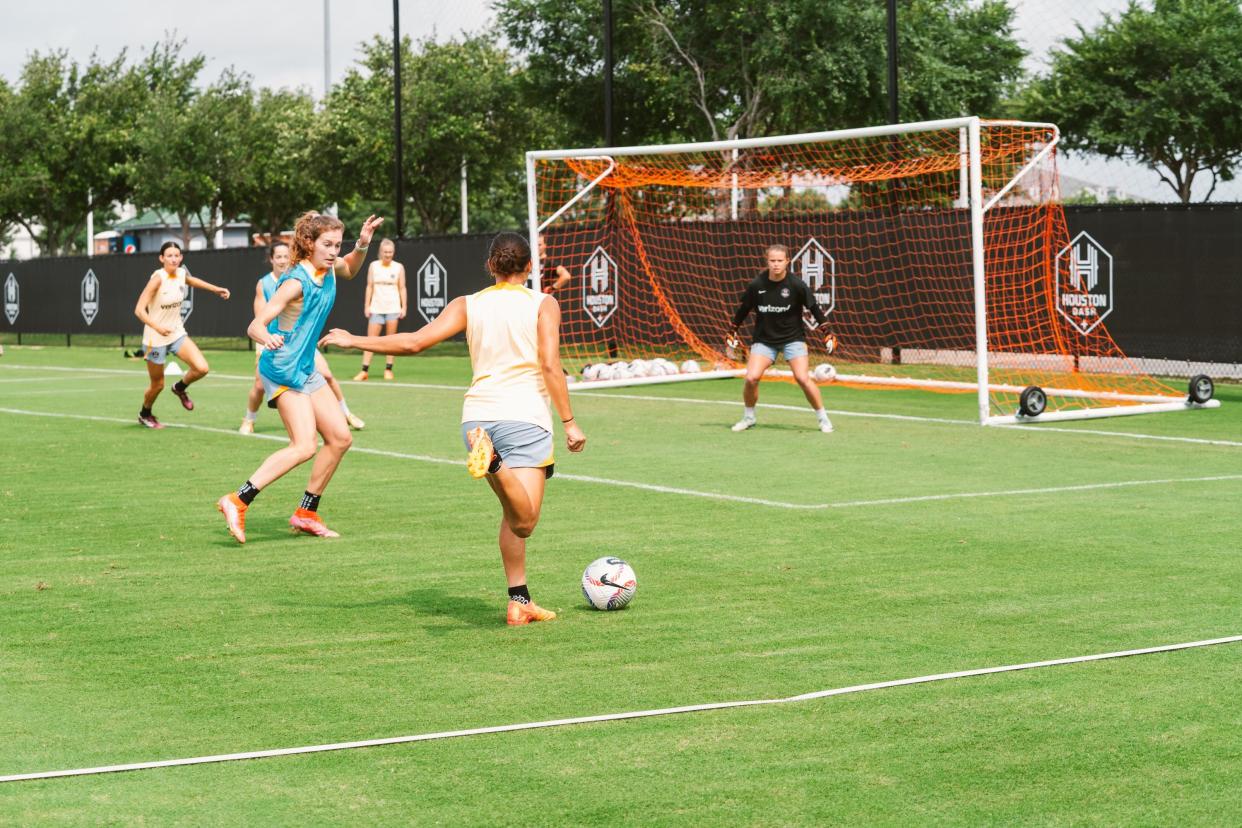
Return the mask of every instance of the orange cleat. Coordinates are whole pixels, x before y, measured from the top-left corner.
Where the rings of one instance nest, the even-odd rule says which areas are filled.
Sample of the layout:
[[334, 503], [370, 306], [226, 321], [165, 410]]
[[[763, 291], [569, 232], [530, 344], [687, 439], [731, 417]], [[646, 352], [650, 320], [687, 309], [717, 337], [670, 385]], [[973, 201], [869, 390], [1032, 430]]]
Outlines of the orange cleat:
[[217, 509], [224, 515], [229, 533], [241, 544], [246, 543], [245, 528], [246, 513], [248, 506], [239, 499], [238, 495], [234, 492], [220, 498], [217, 502]]
[[551, 621], [557, 617], [555, 612], [544, 609], [533, 603], [524, 603], [520, 601], [509, 601], [507, 611], [507, 625], [523, 625], [533, 622]]
[[394, 380], [395, 376], [393, 370], [390, 368], [386, 368], [384, 372], [384, 380]]
[[329, 529], [316, 512], [304, 509], [298, 508], [289, 519], [290, 526], [295, 530], [320, 537], [329, 538], [336, 538], [340, 537], [339, 533]]
[[353, 377], [353, 381], [357, 382], [366, 381], [368, 380], [368, 371], [361, 371]]
[[472, 478], [479, 479], [486, 475], [496, 455], [491, 439], [484, 428], [480, 426], [473, 429], [468, 433], [467, 438], [470, 445], [470, 449], [467, 460], [467, 469]]

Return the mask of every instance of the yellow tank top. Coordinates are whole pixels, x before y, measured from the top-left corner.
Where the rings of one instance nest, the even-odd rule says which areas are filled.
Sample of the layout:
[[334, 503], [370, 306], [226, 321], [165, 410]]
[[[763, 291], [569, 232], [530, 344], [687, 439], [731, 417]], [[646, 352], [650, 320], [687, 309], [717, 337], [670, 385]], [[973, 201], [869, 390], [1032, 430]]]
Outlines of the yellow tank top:
[[150, 325], [144, 326], [143, 343], [148, 347], [168, 345], [186, 334], [181, 315], [181, 305], [188, 292], [187, 273], [183, 267], [178, 267], [174, 274], [169, 274], [163, 269], [156, 270], [153, 275], [160, 277], [160, 285], [147, 309], [147, 315], [156, 326], [172, 329], [169, 335], [161, 335]]
[[462, 422], [508, 420], [528, 422], [552, 432], [552, 421], [548, 405], [548, 396], [539, 364], [537, 329], [539, 306], [546, 296], [523, 285], [500, 283], [466, 297], [466, 333], [473, 371], [473, 378], [463, 403]]
[[386, 314], [399, 313], [401, 309], [400, 297], [398, 288], [399, 266], [395, 261], [386, 266], [377, 261], [372, 264], [371, 276], [372, 292], [370, 311], [374, 314], [381, 313]]

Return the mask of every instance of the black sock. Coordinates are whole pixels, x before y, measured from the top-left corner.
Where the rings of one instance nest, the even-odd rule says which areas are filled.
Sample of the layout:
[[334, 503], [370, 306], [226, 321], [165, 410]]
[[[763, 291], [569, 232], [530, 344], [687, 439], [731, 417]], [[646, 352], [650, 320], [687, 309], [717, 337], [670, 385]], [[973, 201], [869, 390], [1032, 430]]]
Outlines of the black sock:
[[517, 586], [511, 586], [508, 588], [509, 600], [527, 604], [532, 603], [528, 589], [526, 584], [522, 584]]
[[500, 470], [502, 463], [502, 459], [499, 454], [495, 454], [492, 459], [487, 471], [488, 474], [496, 474]]
[[153, 416], [152, 409], [149, 407], [143, 407], [140, 411], [140, 416], [149, 417]]
[[248, 479], [239, 489], [237, 493], [239, 499], [246, 505], [250, 505], [260, 490], [253, 485]]
[[186, 384], [183, 381], [179, 380], [174, 384], [173, 389], [174, 393], [179, 394], [185, 394], [187, 390]]
[[369, 363], [363, 362], [361, 368], [362, 373], [369, 373]]
[[308, 511], [317, 512], [322, 494], [313, 494], [309, 491], [305, 491], [300, 508]]
[[386, 370], [391, 371], [393, 370], [393, 365], [395, 364], [391, 362], [387, 362], [389, 363], [386, 363]]

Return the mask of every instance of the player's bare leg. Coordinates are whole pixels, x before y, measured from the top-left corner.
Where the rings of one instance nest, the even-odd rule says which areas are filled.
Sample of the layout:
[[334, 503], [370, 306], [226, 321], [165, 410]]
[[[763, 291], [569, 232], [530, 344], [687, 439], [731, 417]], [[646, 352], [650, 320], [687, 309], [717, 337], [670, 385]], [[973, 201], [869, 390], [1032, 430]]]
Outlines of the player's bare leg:
[[264, 389], [256, 367], [256, 378], [248, 394], [247, 411], [238, 431], [243, 434], [253, 434], [258, 412], [263, 400]]
[[552, 621], [556, 614], [539, 606], [532, 601], [526, 588], [526, 540], [533, 532], [539, 518], [546, 480], [545, 470], [541, 468], [510, 468], [502, 464], [498, 471], [486, 477], [502, 506], [503, 514], [499, 530], [499, 546], [511, 598], [507, 610], [507, 624], [522, 625], [535, 621]]
[[789, 361], [790, 367], [796, 381], [802, 389], [806, 398], [815, 412], [820, 430], [825, 433], [833, 432], [833, 427], [822, 402], [822, 396], [818, 386], [811, 377], [809, 371], [809, 356], [799, 356]]
[[[384, 375], [385, 380], [394, 380], [394, 367], [395, 357], [390, 355], [386, 357], [386, 365]], [[398, 321], [396, 318], [385, 322], [385, 334], [390, 336], [397, 333]]]
[[164, 427], [153, 414], [151, 409], [155, 401], [164, 388], [164, 381], [165, 365], [152, 362], [148, 360], [146, 364], [149, 376], [149, 386], [144, 394], [143, 405], [138, 418], [139, 423], [148, 428], [160, 429]]
[[756, 423], [755, 408], [757, 404], [759, 385], [763, 375], [772, 364], [772, 360], [763, 355], [752, 352], [748, 359], [743, 391], [744, 417], [731, 427], [733, 431], [740, 432], [752, 428]]

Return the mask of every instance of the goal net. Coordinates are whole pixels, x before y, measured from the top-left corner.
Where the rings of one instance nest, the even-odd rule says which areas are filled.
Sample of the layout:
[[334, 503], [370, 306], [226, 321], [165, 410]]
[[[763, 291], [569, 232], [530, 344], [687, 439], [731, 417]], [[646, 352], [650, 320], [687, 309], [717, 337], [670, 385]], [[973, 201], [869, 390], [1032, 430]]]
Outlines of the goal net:
[[725, 345], [733, 313], [748, 282], [764, 270], [769, 245], [786, 247], [792, 273], [808, 284], [838, 344], [830, 355], [811, 315], [806, 316], [811, 365], [838, 384], [958, 393], [973, 403], [983, 424], [1193, 408], [1184, 392], [1150, 377], [1122, 353], [1106, 328], [1111, 270], [1088, 246], [1071, 244], [1059, 198], [1055, 150], [1059, 135], [1055, 125], [961, 119], [717, 143], [527, 153], [531, 241], [542, 240], [531, 279], [556, 293], [562, 308], [562, 354], [568, 369], [597, 384], [642, 383], [739, 374], [746, 355]]

